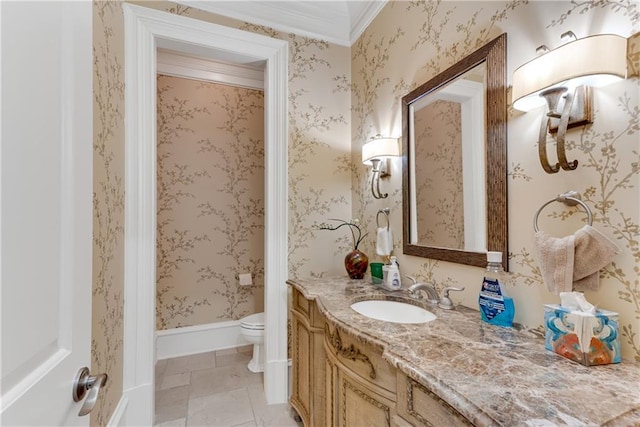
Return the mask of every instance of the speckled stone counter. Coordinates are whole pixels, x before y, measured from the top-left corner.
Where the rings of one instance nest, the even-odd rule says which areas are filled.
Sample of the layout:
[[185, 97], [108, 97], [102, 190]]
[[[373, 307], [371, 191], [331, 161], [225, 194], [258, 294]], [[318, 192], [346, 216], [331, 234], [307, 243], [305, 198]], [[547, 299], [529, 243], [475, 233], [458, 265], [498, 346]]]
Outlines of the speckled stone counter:
[[324, 279], [290, 280], [286, 283], [299, 290], [308, 300], [315, 300], [321, 313], [336, 327], [364, 342], [383, 349], [383, 356], [386, 361], [429, 389], [475, 424], [481, 426], [544, 426], [557, 425], [580, 426], [640, 426], [640, 364], [625, 360], [620, 364], [586, 367], [573, 362], [546, 350], [543, 339], [530, 332], [488, 325], [480, 320], [478, 312], [461, 306], [452, 311], [442, 310], [432, 305], [423, 305], [438, 318], [426, 324], [397, 324], [370, 319], [353, 311], [349, 306], [354, 302], [370, 299], [409, 300], [407, 291], [389, 292], [374, 287], [365, 280], [350, 280], [346, 278], [322, 278]]

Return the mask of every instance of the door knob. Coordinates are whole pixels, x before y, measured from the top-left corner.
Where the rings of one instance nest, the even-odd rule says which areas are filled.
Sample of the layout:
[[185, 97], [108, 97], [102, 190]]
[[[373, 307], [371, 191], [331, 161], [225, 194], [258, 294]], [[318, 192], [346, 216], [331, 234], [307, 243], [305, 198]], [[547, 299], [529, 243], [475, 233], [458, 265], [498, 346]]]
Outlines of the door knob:
[[95, 405], [100, 390], [106, 383], [109, 376], [105, 373], [94, 376], [91, 376], [89, 368], [83, 367], [78, 372], [74, 381], [72, 393], [74, 402], [78, 402], [84, 398], [88, 391], [90, 391], [78, 415], [83, 416], [89, 414]]

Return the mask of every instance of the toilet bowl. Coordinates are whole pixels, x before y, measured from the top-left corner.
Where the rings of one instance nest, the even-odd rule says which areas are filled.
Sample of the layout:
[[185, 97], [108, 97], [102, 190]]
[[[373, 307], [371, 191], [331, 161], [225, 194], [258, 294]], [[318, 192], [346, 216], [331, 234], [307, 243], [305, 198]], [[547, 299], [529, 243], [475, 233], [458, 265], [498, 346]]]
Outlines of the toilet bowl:
[[248, 365], [248, 369], [253, 372], [264, 372], [264, 313], [256, 313], [243, 318], [240, 320], [241, 332], [242, 335], [248, 342], [253, 344], [253, 356]]

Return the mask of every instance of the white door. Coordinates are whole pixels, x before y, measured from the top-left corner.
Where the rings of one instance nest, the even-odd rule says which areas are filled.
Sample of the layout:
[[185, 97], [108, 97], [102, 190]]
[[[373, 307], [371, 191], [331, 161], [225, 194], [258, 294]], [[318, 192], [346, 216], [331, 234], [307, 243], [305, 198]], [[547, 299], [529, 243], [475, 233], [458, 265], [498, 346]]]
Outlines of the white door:
[[89, 416], [77, 416], [84, 402], [75, 403], [72, 398], [72, 384], [79, 369], [90, 364], [91, 303], [92, 221], [92, 2], [45, 2], [1, 1], [1, 161], [0, 165], [1, 211], [1, 399], [0, 425], [89, 425]]

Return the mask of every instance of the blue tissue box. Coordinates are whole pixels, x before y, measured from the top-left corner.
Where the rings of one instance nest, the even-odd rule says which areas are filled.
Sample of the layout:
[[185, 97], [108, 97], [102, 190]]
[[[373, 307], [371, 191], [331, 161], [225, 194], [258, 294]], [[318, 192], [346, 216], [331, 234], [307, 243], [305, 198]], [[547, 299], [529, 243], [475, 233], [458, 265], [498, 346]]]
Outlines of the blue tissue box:
[[544, 304], [545, 348], [569, 359], [587, 366], [600, 365], [621, 362], [618, 324], [619, 314], [615, 312], [604, 310], [597, 310], [596, 314], [590, 314], [579, 311], [573, 311], [556, 304]]

